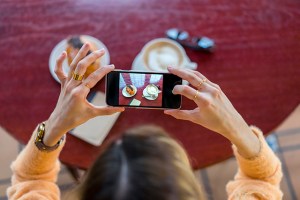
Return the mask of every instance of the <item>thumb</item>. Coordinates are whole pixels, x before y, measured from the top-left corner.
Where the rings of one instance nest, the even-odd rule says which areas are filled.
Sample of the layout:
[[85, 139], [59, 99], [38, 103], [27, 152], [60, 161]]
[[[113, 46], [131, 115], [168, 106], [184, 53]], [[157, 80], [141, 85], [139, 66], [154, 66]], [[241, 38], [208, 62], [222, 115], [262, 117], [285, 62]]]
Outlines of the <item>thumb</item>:
[[111, 115], [118, 112], [122, 112], [126, 110], [125, 109], [124, 107], [117, 107], [101, 106], [93, 106], [93, 109], [96, 116]]
[[164, 113], [173, 117], [177, 119], [186, 120], [190, 120], [190, 114], [188, 110], [179, 110], [176, 109], [172, 110], [165, 110]]

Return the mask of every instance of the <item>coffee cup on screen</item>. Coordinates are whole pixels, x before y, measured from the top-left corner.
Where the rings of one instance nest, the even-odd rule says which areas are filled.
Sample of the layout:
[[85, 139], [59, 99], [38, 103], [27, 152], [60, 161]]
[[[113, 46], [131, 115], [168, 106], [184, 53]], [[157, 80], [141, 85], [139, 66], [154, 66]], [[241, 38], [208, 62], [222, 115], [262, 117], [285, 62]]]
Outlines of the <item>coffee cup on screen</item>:
[[148, 94], [156, 96], [159, 92], [159, 90], [157, 86], [153, 84], [149, 84], [146, 88], [146, 90]]
[[170, 66], [179, 68], [183, 68], [196, 69], [197, 67], [197, 63], [193, 62], [192, 63], [186, 54], [186, 53], [183, 47], [178, 43], [172, 40], [165, 38], [158, 38], [152, 40], [145, 45], [142, 49], [141, 54], [141, 61], [144, 68], [149, 71], [167, 71], [167, 67]]

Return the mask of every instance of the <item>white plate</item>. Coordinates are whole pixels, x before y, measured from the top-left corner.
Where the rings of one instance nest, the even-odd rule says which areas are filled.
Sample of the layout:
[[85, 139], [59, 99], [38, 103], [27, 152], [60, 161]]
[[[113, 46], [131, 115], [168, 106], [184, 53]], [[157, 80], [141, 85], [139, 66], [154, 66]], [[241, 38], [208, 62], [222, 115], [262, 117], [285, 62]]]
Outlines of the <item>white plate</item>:
[[[56, 59], [60, 56], [62, 52], [66, 50], [67, 44], [67, 39], [64, 39], [55, 46], [50, 55], [49, 62], [49, 66], [50, 72], [53, 77], [56, 81], [60, 83], [60, 82], [54, 71], [56, 63]], [[97, 49], [99, 49], [104, 48], [105, 52], [104, 56], [100, 59], [100, 64], [101, 66], [108, 65], [110, 62], [110, 56], [107, 47], [99, 40], [91, 36], [85, 35], [81, 35], [81, 37], [82, 37], [88, 41], [96, 45]], [[69, 72], [69, 66], [67, 60], [68, 59], [65, 59], [62, 66], [63, 70], [66, 74]]]
[[141, 63], [143, 63], [141, 57], [141, 53], [139, 53], [135, 58], [132, 64], [132, 70], [139, 71], [150, 71]]
[[131, 96], [128, 92], [127, 94], [126, 87], [126, 85], [122, 90], [122, 92], [123, 96], [128, 97], [132, 97], [137, 93], [137, 89], [134, 85], [130, 85], [132, 88], [133, 86], [134, 92], [133, 96], [132, 94]]
[[146, 92], [146, 87], [143, 91], [143, 97], [149, 100], [153, 100], [157, 99], [157, 98], [159, 94], [158, 92], [153, 98], [152, 95], [148, 94], [147, 90]]

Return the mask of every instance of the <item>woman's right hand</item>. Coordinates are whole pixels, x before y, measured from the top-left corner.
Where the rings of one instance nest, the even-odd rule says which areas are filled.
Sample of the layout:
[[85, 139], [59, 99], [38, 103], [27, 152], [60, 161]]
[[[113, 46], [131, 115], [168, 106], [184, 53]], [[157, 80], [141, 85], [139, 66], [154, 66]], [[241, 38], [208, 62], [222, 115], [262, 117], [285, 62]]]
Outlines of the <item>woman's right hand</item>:
[[222, 135], [227, 138], [238, 147], [240, 153], [245, 157], [249, 158], [255, 155], [259, 152], [260, 146], [258, 140], [242, 117], [236, 110], [218, 85], [210, 81], [203, 75], [200, 72], [186, 69], [178, 69], [170, 67], [168, 68], [169, 72], [176, 75], [189, 82], [193, 87], [186, 85], [178, 85], [173, 88], [173, 93], [183, 95], [196, 103], [197, 107], [192, 110], [166, 110], [165, 113], [178, 119], [187, 120], [193, 122], [209, 129]]
[[55, 108], [46, 123], [45, 130], [44, 143], [49, 146], [55, 145], [65, 133], [94, 117], [105, 115], [110, 115], [115, 113], [124, 111], [124, 108], [120, 107], [97, 106], [87, 101], [87, 96], [89, 93], [91, 88], [95, 86], [105, 75], [114, 69], [113, 65], [102, 66], [83, 80], [74, 79], [73, 73], [83, 77], [86, 72], [87, 68], [99, 58], [104, 55], [105, 51], [102, 49], [94, 52], [88, 55], [87, 54], [90, 48], [88, 44], [84, 44], [75, 57], [70, 66], [70, 72], [66, 75], [62, 68], [62, 64], [68, 55], [64, 51], [57, 60], [55, 71], [61, 83], [61, 90], [59, 98]]

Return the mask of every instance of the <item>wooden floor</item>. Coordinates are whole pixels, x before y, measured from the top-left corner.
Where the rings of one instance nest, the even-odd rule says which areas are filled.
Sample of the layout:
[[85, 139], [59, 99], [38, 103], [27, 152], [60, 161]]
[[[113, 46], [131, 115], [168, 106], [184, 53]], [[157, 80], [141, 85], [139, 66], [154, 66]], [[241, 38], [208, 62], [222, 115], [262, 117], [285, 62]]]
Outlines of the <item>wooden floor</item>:
[[[300, 104], [296, 110], [287, 118], [285, 122], [272, 133], [267, 138], [268, 143], [281, 159], [283, 166], [284, 177], [282, 183], [282, 189], [284, 192], [284, 199], [291, 200], [300, 199], [300, 119]], [[226, 161], [201, 170], [196, 171], [196, 175], [206, 191], [207, 197], [208, 200], [222, 200], [226, 199], [225, 186], [227, 182], [233, 178], [237, 168], [235, 159], [233, 158]], [[0, 200], [7, 200], [5, 192], [10, 183], [11, 172], [9, 168], [10, 164], [16, 157], [18, 152], [24, 147], [15, 140], [4, 130], [0, 127]], [[59, 175], [58, 184], [64, 194], [66, 192], [75, 185], [75, 183], [66, 168], [63, 166]]]

